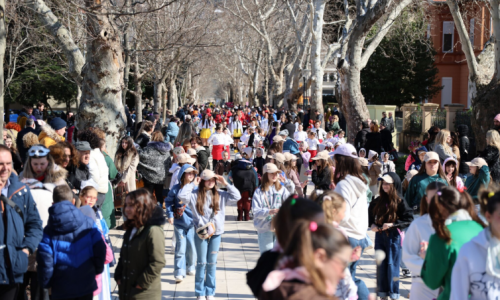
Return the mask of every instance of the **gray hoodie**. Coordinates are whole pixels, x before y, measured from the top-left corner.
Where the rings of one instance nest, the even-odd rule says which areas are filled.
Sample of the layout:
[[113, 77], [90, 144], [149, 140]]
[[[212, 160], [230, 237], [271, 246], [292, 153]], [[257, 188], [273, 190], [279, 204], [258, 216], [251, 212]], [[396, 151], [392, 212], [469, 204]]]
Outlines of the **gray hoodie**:
[[213, 220], [211, 220], [212, 210], [210, 207], [212, 203], [211, 197], [211, 193], [206, 192], [206, 199], [204, 207], [204, 214], [202, 215], [197, 211], [196, 206], [198, 194], [198, 187], [193, 183], [186, 185], [179, 191], [178, 197], [180, 201], [189, 205], [193, 215], [193, 222], [196, 228], [201, 227], [212, 221], [214, 224], [216, 229], [215, 236], [224, 233], [225, 213], [225, 208], [228, 201], [235, 202], [241, 199], [241, 195], [237, 188], [232, 185], [226, 185], [227, 191], [218, 190], [219, 196], [219, 206], [220, 210], [215, 215]]

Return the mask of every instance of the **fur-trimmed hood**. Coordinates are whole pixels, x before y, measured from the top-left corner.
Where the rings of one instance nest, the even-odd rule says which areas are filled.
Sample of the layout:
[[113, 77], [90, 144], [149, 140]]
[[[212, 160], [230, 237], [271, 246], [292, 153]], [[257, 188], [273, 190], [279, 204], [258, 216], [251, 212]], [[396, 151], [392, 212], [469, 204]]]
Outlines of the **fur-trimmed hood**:
[[136, 157], [138, 157], [138, 153], [135, 153], [131, 151], [127, 151], [126, 153], [117, 153], [115, 159], [115, 165], [118, 171], [121, 172], [128, 169]]
[[45, 124], [41, 126], [41, 130], [42, 130], [38, 138], [39, 138], [40, 143], [44, 138], [48, 138], [47, 137], [55, 141], [56, 143], [65, 140], [64, 137], [58, 135], [54, 129], [49, 125], [47, 124]]
[[[57, 186], [67, 184], [66, 179], [68, 175], [68, 171], [65, 169], [55, 164], [52, 170], [47, 170], [43, 184], [51, 183]], [[24, 171], [19, 174], [19, 179], [22, 180], [28, 180], [32, 178], [24, 178]]]

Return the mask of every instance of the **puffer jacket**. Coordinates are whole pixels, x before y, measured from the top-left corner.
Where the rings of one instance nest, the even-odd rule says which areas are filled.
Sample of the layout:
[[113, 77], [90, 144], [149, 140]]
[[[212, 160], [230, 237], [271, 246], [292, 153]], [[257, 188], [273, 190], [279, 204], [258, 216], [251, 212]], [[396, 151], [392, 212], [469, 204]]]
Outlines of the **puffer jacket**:
[[150, 142], [146, 147], [139, 151], [139, 161], [138, 170], [141, 175], [149, 182], [155, 184], [163, 184], [165, 177], [165, 162], [170, 155], [169, 150], [169, 145], [163, 142]]
[[[150, 299], [160, 300], [162, 292], [161, 283], [161, 272], [166, 263], [165, 258], [165, 240], [163, 226], [166, 221], [161, 207], [156, 206], [150, 219], [147, 221], [145, 226], [138, 228], [131, 240], [131, 235], [132, 229], [128, 229], [124, 236], [118, 264], [115, 270], [114, 277], [115, 281], [120, 281], [119, 288], [119, 299], [151, 300]], [[137, 284], [141, 289], [136, 288]]]
[[[180, 184], [176, 184], [170, 190], [166, 199], [165, 200], [165, 205], [167, 213], [168, 218], [174, 218], [174, 211], [176, 208], [180, 208], [185, 205], [186, 205], [184, 212], [180, 219], [174, 219], [174, 225], [175, 227], [187, 230], [194, 226], [193, 219], [193, 215], [189, 205], [181, 202], [177, 195], [181, 188]], [[179, 172], [177, 177], [180, 182], [182, 176], [187, 168], [195, 168], [188, 164], [184, 164]]]
[[178, 136], [179, 132], [179, 128], [176, 122], [169, 122], [167, 128], [166, 132], [169, 137], [170, 142], [171, 141], [174, 141], [177, 136]]
[[[20, 208], [24, 218], [21, 217], [15, 209], [8, 205], [4, 206], [4, 221], [0, 223], [0, 244], [6, 245], [0, 249], [0, 281], [4, 284], [10, 285], [23, 283], [23, 279], [28, 266], [28, 256], [22, 249], [27, 248], [32, 254], [36, 249], [43, 235], [42, 228], [42, 224], [36, 204], [33, 198], [29, 187], [18, 180], [18, 176], [13, 172], [9, 178], [10, 183], [7, 194], [10, 199]], [[8, 271], [7, 266], [6, 257], [8, 257], [12, 267]]]
[[97, 190], [99, 193], [106, 194], [108, 191], [108, 185], [109, 169], [107, 164], [105, 158], [100, 149], [97, 148], [90, 151], [89, 170], [91, 177], [98, 185]]
[[478, 157], [485, 158], [483, 159], [487, 162], [490, 172], [492, 182], [493, 181], [497, 183], [500, 183], [500, 153], [499, 149], [494, 146], [488, 145], [481, 153]]
[[367, 134], [371, 132], [369, 126], [367, 122], [362, 122], [362, 128], [357, 134], [355, 140], [354, 146], [355, 146], [357, 151], [360, 152], [358, 151], [362, 148], [367, 148], [365, 147], [367, 140]]
[[197, 161], [199, 165], [199, 171], [201, 175], [201, 172], [209, 167], [209, 156], [210, 156], [208, 151], [205, 147], [201, 146], [199, 146], [199, 147], [195, 149], [197, 153], [197, 157], [198, 157]]
[[44, 230], [43, 238], [39, 245], [37, 257], [39, 277], [44, 288], [52, 288], [52, 299], [76, 298], [93, 293], [97, 288], [95, 276], [103, 272], [106, 253], [106, 245], [102, 235], [94, 221], [86, 216], [68, 200], [53, 204], [49, 210], [49, 221]]
[[234, 185], [240, 192], [249, 192], [251, 196], [257, 187], [256, 184], [256, 178], [255, 171], [253, 167], [252, 163], [246, 160], [239, 160], [236, 164], [231, 170]]

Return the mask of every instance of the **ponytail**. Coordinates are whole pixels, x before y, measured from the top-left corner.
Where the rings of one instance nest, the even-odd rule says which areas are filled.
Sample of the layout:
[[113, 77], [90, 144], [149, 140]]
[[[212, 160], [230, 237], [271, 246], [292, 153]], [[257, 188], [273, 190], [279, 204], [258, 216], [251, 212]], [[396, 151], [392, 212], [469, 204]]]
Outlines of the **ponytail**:
[[481, 189], [478, 193], [478, 198], [481, 210], [481, 213], [484, 215], [487, 211], [489, 214], [493, 214], [497, 208], [497, 206], [500, 202], [500, 192], [498, 188], [494, 189], [488, 189], [484, 188], [486, 189]]

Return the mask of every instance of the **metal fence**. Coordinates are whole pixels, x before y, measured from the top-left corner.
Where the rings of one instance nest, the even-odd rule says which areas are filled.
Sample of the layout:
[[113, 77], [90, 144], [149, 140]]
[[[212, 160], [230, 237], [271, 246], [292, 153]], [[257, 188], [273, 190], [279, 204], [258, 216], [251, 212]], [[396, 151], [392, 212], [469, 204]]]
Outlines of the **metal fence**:
[[437, 109], [436, 111], [432, 113], [431, 118], [431, 122], [433, 126], [436, 126], [440, 128], [441, 129], [446, 129], [446, 110], [444, 109]]

